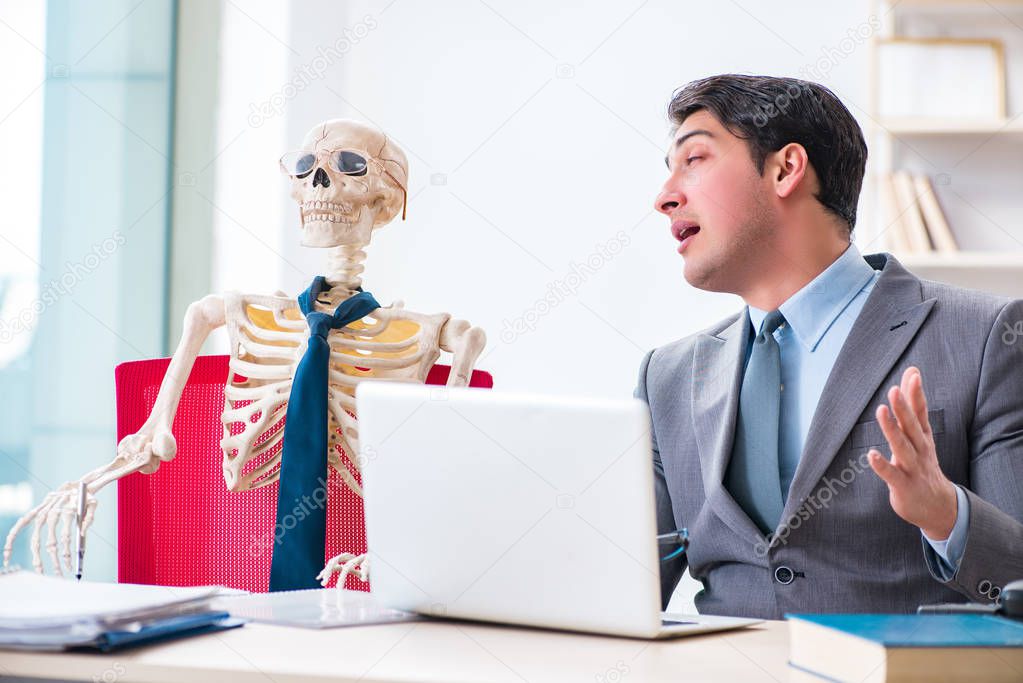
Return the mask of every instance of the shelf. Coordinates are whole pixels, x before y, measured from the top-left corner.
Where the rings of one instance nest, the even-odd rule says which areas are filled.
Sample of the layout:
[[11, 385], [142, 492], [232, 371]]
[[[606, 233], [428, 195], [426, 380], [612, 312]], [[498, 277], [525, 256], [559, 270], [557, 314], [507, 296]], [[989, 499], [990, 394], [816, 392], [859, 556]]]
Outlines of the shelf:
[[919, 253], [907, 253], [895, 254], [896, 258], [909, 269], [919, 268], [957, 270], [978, 269], [1023, 270], [1023, 250], [1017, 251], [967, 251], [948, 253], [935, 252]]
[[1004, 252], [976, 252], [897, 254], [896, 258], [911, 272], [923, 279], [936, 281], [963, 288], [982, 291], [1016, 299], [1023, 299], [1023, 250]]
[[919, 117], [921, 118], [894, 118], [882, 119], [878, 125], [882, 131], [895, 135], [1018, 135], [1023, 136], [1023, 116], [1010, 119], [990, 119], [962, 120]]
[[989, 2], [985, 0], [901, 0], [893, 4], [890, 2], [886, 3], [894, 9], [923, 8], [938, 8], [951, 7], [957, 9], [966, 9], [988, 11], [996, 9], [1000, 6], [1011, 8], [1018, 8], [1023, 4], [1023, 0], [993, 0]]

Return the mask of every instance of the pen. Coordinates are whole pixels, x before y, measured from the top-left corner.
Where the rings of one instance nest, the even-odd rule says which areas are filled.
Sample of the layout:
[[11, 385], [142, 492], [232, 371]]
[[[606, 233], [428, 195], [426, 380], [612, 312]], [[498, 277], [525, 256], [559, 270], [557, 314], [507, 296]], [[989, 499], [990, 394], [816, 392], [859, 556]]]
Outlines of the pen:
[[686, 528], [658, 535], [657, 539], [659, 543], [663, 543], [676, 542], [684, 544], [688, 544], [688, 532]]
[[84, 480], [79, 483], [76, 520], [78, 529], [76, 548], [76, 576], [77, 580], [81, 580], [83, 571], [83, 566], [85, 547], [85, 536], [84, 521], [86, 512], [87, 494], [87, 485]]
[[667, 544], [671, 543], [678, 544], [679, 547], [668, 555], [660, 559], [663, 561], [671, 560], [686, 552], [688, 548], [689, 542], [688, 532], [687, 528], [682, 528], [674, 531], [658, 535], [657, 540], [659, 544]]

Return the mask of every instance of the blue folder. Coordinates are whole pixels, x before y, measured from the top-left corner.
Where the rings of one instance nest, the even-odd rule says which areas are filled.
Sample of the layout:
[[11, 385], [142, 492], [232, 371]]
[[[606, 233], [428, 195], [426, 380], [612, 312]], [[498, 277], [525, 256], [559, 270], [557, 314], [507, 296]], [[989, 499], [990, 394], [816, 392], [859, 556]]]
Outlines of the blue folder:
[[244, 624], [245, 620], [233, 618], [227, 612], [216, 611], [172, 617], [149, 622], [140, 628], [135, 630], [109, 631], [102, 633], [91, 643], [82, 647], [108, 652], [141, 645], [149, 644], [238, 627]]

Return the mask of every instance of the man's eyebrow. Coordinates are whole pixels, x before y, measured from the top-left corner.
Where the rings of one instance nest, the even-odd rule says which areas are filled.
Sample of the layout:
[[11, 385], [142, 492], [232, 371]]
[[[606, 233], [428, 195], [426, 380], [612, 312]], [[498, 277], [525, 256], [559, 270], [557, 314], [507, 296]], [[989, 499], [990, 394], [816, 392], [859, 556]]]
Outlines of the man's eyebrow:
[[[674, 145], [674, 149], [678, 149], [680, 147], [690, 138], [697, 135], [705, 135], [711, 138], [715, 137], [711, 131], [704, 129], [697, 129], [686, 133], [677, 138]], [[669, 157], [667, 154], [665, 159], [665, 163], [670, 169]]]

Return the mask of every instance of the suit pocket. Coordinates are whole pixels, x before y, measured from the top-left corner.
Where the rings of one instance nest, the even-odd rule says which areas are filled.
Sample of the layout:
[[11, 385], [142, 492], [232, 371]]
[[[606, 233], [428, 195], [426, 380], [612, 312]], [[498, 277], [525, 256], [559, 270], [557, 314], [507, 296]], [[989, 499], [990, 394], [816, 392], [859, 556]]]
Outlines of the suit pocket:
[[[887, 441], [878, 421], [872, 420], [864, 422], [857, 423], [850, 432], [849, 439], [850, 447], [854, 449], [887, 445]], [[931, 426], [932, 434], [936, 435], [944, 432], [944, 417], [943, 408], [928, 409], [928, 419]]]

